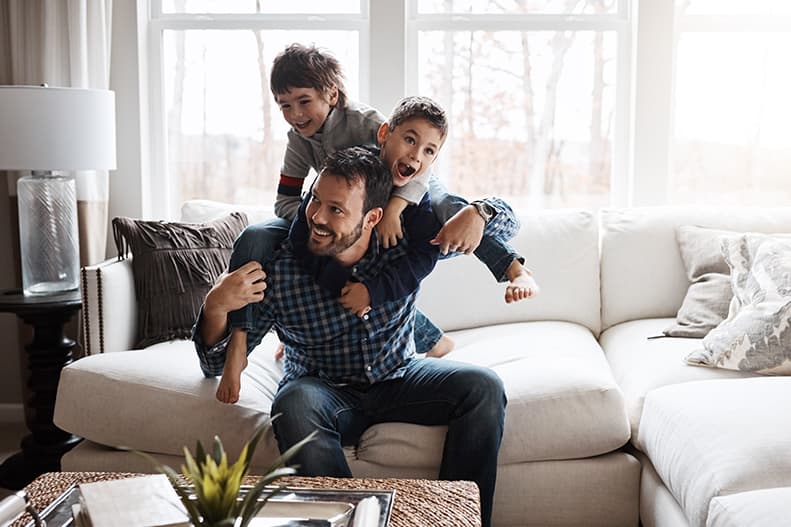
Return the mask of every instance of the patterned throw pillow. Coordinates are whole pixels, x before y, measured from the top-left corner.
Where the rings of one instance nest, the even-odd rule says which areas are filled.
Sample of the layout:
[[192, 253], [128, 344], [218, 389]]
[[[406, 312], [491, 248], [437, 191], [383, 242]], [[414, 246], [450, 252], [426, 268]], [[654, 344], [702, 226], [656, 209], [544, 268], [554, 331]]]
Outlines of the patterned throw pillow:
[[235, 239], [248, 223], [245, 214], [236, 212], [219, 219], [203, 224], [182, 223], [138, 220], [120, 217], [112, 220], [116, 247], [121, 258], [131, 253], [137, 303], [137, 347], [142, 348], [161, 342], [179, 338], [189, 338], [192, 326], [207, 293], [219, 275], [226, 270]]
[[692, 352], [686, 359], [691, 364], [776, 375], [791, 375], [791, 242], [789, 238], [750, 234], [733, 239], [723, 239], [723, 253], [731, 271], [731, 283], [734, 295], [727, 318], [702, 340], [703, 349]]

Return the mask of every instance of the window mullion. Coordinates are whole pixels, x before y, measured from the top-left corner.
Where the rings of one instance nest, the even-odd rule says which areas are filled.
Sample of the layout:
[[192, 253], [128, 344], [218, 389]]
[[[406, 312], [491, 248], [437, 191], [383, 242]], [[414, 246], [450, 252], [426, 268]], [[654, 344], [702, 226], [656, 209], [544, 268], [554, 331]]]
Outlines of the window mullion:
[[370, 0], [370, 23], [369, 27], [370, 43], [370, 104], [387, 115], [398, 101], [406, 95], [406, 0]]

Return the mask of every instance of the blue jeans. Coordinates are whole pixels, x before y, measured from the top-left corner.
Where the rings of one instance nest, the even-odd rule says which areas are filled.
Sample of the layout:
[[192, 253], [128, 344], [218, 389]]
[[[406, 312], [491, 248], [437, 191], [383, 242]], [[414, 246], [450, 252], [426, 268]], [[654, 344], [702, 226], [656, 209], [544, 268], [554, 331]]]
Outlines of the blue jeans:
[[430, 426], [448, 425], [438, 479], [449, 480], [471, 480], [478, 484], [481, 497], [483, 527], [490, 526], [496, 478], [498, 453], [503, 432], [506, 400], [503, 384], [497, 374], [488, 369], [442, 359], [410, 360], [404, 377], [366, 385], [335, 385], [315, 377], [304, 377], [289, 382], [280, 388], [273, 402], [271, 414], [280, 416], [272, 422], [279, 450], [283, 452], [315, 430], [319, 433], [315, 440], [304, 446], [293, 459], [293, 463], [299, 465], [300, 476], [352, 477], [342, 446], [356, 445], [365, 430], [374, 424], [386, 422], [403, 422]]
[[[487, 198], [486, 201], [498, 211], [497, 217], [484, 228], [483, 237], [479, 246], [474, 252], [475, 256], [487, 266], [498, 282], [506, 281], [506, 271], [515, 259], [524, 264], [524, 258], [520, 255], [507, 243], [518, 231], [520, 227], [520, 223], [510, 206], [499, 198]], [[442, 226], [460, 210], [469, 204], [467, 200], [459, 196], [451, 194], [433, 173], [428, 183], [432, 210]], [[459, 255], [461, 253], [450, 253], [439, 257], [443, 259]]]

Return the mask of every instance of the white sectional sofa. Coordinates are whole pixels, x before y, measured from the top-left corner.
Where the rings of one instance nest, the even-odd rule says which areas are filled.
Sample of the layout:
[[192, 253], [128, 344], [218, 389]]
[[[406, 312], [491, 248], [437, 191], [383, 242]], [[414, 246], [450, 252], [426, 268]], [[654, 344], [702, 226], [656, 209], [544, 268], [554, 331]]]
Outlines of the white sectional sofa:
[[[637, 526], [639, 516], [645, 526], [705, 526], [707, 519], [729, 526], [727, 495], [791, 485], [791, 380], [686, 365], [682, 358], [700, 342], [696, 339], [665, 338], [648, 340], [671, 323], [689, 286], [674, 234], [680, 224], [765, 232], [791, 232], [791, 210], [606, 209], [599, 214], [578, 210], [543, 211], [522, 216], [523, 228], [515, 241], [543, 288], [539, 298], [509, 306], [502, 302], [502, 288], [474, 258], [464, 257], [441, 262], [422, 286], [419, 306], [457, 341], [457, 348], [448, 358], [490, 367], [504, 379], [508, 397], [505, 433], [500, 454], [493, 523], [499, 526]], [[135, 338], [135, 301], [130, 261], [110, 261], [84, 270], [85, 333], [88, 356], [63, 369], [54, 415], [57, 426], [87, 439], [62, 458], [63, 470], [151, 470], [144, 460], [117, 447], [144, 450], [177, 467], [183, 447], [219, 434], [234, 452], [267, 417], [281, 371], [272, 354], [277, 340], [270, 334], [255, 352], [243, 377], [241, 400], [235, 405], [224, 405], [213, 399], [218, 380], [202, 378], [191, 342], [173, 341], [130, 352]], [[347, 455], [355, 476], [437, 477], [444, 428], [393, 423], [372, 427]], [[207, 221], [231, 208], [207, 202], [190, 202], [183, 208], [184, 221]], [[253, 465], [260, 468], [278, 451], [271, 433]], [[261, 212], [247, 208], [251, 222], [261, 220]]]

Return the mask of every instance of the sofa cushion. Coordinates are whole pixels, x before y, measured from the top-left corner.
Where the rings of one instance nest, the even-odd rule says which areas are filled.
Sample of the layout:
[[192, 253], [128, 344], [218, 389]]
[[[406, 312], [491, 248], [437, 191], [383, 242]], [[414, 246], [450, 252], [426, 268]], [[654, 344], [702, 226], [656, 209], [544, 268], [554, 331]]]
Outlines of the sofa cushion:
[[533, 271], [542, 292], [536, 298], [512, 304], [504, 303], [504, 283], [496, 283], [489, 270], [473, 256], [452, 258], [438, 262], [436, 269], [422, 282], [418, 305], [434, 323], [446, 331], [466, 329], [498, 324], [543, 320], [560, 320], [583, 325], [598, 335], [600, 325], [598, 239], [596, 219], [590, 212], [574, 210], [536, 212], [519, 216], [523, 227], [511, 243], [526, 259], [525, 265]]
[[235, 239], [247, 224], [246, 215], [239, 213], [234, 213], [207, 223], [183, 223], [141, 220], [119, 217], [112, 220], [114, 236], [120, 258], [132, 253], [135, 291], [137, 302], [137, 347], [141, 348], [176, 338], [188, 338], [195, 319], [207, 293], [219, 275], [226, 270]]
[[722, 368], [771, 374], [791, 374], [791, 238], [774, 238], [761, 235], [745, 235], [734, 239], [723, 241], [723, 250], [730, 267], [734, 296], [727, 319], [709, 333], [702, 341], [703, 349], [694, 351], [688, 358], [689, 363]]
[[711, 499], [717, 496], [759, 489], [791, 485], [791, 377], [761, 377], [746, 379], [726, 379], [682, 383], [653, 390], [646, 397], [638, 440], [660, 477], [679, 503], [692, 526], [705, 527]]
[[694, 226], [680, 226], [677, 231], [678, 245], [690, 284], [677, 315], [674, 324], [664, 331], [666, 335], [676, 337], [702, 338], [727, 317], [730, 302], [733, 296], [730, 281], [730, 270], [722, 253], [722, 242], [724, 238], [732, 238], [740, 235], [736, 232], [702, 228]]
[[739, 493], [726, 496], [720, 496], [711, 500], [706, 527], [775, 527], [788, 524], [791, 513], [791, 487], [780, 487]]
[[625, 322], [612, 327], [602, 333], [600, 340], [616, 381], [623, 393], [625, 400], [634, 442], [638, 435], [644, 399], [651, 390], [664, 386], [690, 381], [710, 379], [755, 377], [753, 373], [695, 367], [686, 364], [685, 357], [694, 349], [701, 346], [700, 339], [666, 337], [651, 339], [647, 337], [659, 336], [673, 319], [661, 318]]
[[689, 225], [742, 232], [776, 233], [791, 232], [791, 207], [776, 208], [672, 207], [640, 207], [624, 209], [605, 209], [601, 210], [601, 275], [602, 329], [630, 320], [675, 317], [688, 288], [689, 283], [676, 239], [676, 229], [683, 225]]
[[[272, 357], [277, 338], [271, 333], [250, 356], [250, 364], [243, 374], [240, 402], [228, 406], [214, 400], [218, 379], [203, 378], [191, 342], [164, 343], [139, 351], [97, 355], [73, 363], [63, 370], [57, 398], [55, 421], [61, 428], [101, 444], [169, 454], [180, 454], [183, 447], [200, 440], [207, 444], [218, 433], [231, 451], [237, 451], [259, 423], [266, 421], [282, 371]], [[579, 458], [602, 454], [617, 449], [630, 439], [622, 395], [590, 330], [579, 325], [562, 322], [536, 322], [486, 327], [451, 334], [458, 346], [447, 358], [490, 367], [504, 380], [508, 402], [504, 436], [500, 452], [500, 463]], [[446, 427], [428, 427], [399, 423], [387, 423], [369, 428], [348, 455], [378, 466], [438, 468]], [[260, 450], [262, 456], [272, 456], [278, 451], [271, 437]]]
[[[599, 261], [597, 220], [593, 214], [585, 210], [565, 209], [528, 213], [519, 216], [522, 227], [511, 243], [526, 259], [526, 265], [532, 270], [541, 289], [541, 293], [537, 298], [513, 304], [504, 304], [504, 283], [497, 284], [488, 269], [474, 257], [456, 257], [438, 262], [436, 269], [422, 282], [418, 305], [434, 323], [446, 331], [472, 328], [495, 324], [540, 320], [560, 320], [578, 323], [598, 334], [600, 327]], [[243, 211], [253, 224], [271, 216], [271, 208], [263, 207], [240, 206], [205, 200], [186, 201], [181, 210], [182, 221], [199, 222], [211, 220], [235, 210]], [[475, 309], [469, 309], [474, 300]]]

